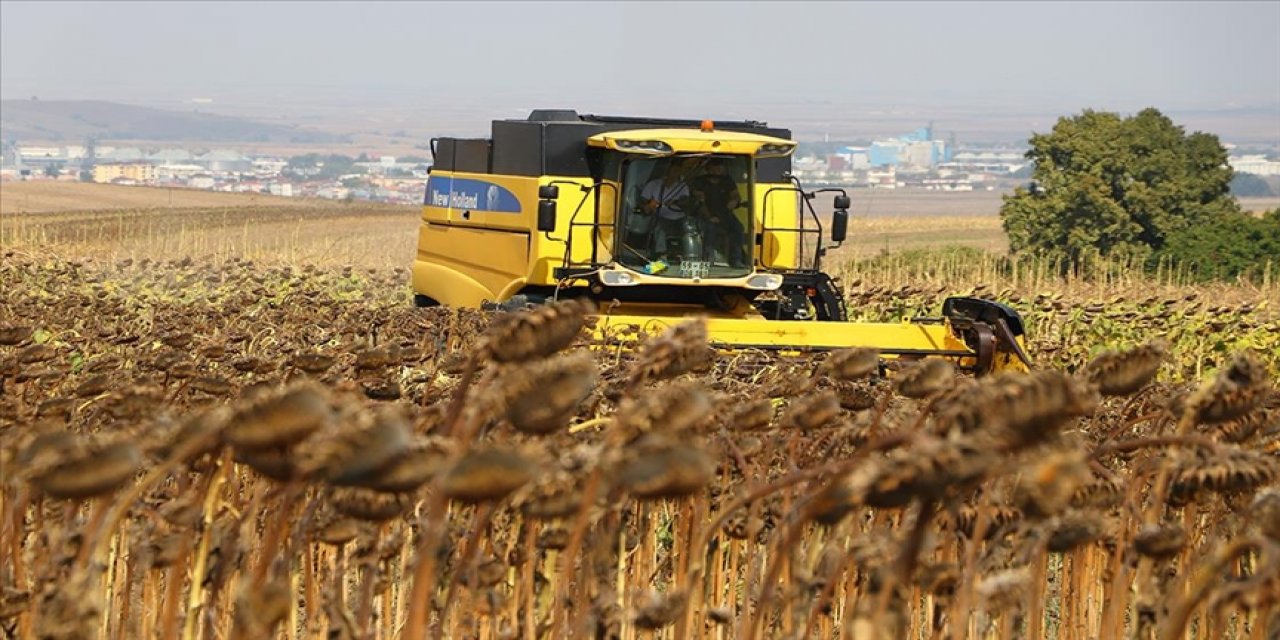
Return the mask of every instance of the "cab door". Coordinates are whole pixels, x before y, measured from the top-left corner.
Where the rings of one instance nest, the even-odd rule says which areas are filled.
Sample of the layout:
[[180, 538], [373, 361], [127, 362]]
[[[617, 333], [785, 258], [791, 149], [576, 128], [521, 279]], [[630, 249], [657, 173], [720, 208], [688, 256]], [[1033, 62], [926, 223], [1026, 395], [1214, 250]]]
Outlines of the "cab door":
[[621, 184], [615, 180], [606, 179], [599, 182], [596, 187], [596, 261], [600, 263], [612, 263], [615, 246], [618, 236], [615, 224], [619, 217], [617, 213], [621, 202]]

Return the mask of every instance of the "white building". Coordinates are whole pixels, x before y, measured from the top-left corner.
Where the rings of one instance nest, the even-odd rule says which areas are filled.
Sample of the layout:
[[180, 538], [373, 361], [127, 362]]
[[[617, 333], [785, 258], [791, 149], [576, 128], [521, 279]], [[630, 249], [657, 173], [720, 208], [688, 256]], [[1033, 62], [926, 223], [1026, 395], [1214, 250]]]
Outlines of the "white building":
[[161, 164], [156, 167], [156, 175], [160, 178], [188, 178], [197, 174], [207, 171], [203, 166], [192, 164]]
[[183, 149], [163, 149], [151, 154], [147, 156], [146, 161], [156, 165], [186, 165], [194, 163], [194, 158], [191, 153]]
[[288, 165], [287, 161], [281, 159], [271, 158], [258, 158], [251, 161], [253, 172], [263, 175], [277, 175]]
[[872, 170], [867, 172], [866, 177], [867, 185], [873, 188], [894, 189], [899, 186], [896, 169], [891, 166], [881, 170]]
[[236, 151], [227, 149], [216, 149], [195, 159], [196, 163], [205, 165], [212, 172], [236, 173], [249, 172], [253, 170], [253, 163], [251, 159]]
[[1247, 155], [1243, 156], [1235, 156], [1228, 159], [1230, 165], [1237, 173], [1244, 173], [1262, 176], [1273, 176], [1280, 175], [1280, 161], [1269, 160], [1263, 155]]

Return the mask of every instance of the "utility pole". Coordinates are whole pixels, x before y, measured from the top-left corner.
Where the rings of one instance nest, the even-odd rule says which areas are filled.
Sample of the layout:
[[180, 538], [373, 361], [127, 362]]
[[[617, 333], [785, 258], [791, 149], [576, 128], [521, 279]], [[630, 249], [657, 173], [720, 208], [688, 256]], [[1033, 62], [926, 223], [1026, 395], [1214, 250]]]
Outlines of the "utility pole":
[[92, 173], [96, 163], [96, 141], [93, 136], [89, 136], [86, 140], [85, 145], [85, 156], [81, 163], [81, 171], [78, 177], [83, 181], [93, 181]]

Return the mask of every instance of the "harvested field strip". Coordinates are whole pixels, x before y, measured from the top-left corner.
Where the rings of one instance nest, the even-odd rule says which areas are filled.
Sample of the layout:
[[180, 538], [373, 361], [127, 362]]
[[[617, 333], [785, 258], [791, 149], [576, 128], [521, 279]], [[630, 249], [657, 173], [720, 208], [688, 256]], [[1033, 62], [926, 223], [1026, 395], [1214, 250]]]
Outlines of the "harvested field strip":
[[412, 258], [420, 214], [416, 208], [383, 206], [355, 207], [336, 205], [326, 208], [314, 207], [294, 209], [251, 208], [98, 212], [71, 212], [13, 217], [0, 226], [0, 245], [16, 248], [58, 246], [81, 255], [114, 258], [242, 257], [259, 260], [387, 267], [407, 265]]
[[172, 208], [260, 207], [281, 208], [312, 207], [325, 202], [312, 199], [282, 197], [251, 193], [229, 193], [187, 188], [134, 186], [41, 180], [37, 181], [7, 181], [0, 184], [0, 215], [10, 215], [67, 211]]

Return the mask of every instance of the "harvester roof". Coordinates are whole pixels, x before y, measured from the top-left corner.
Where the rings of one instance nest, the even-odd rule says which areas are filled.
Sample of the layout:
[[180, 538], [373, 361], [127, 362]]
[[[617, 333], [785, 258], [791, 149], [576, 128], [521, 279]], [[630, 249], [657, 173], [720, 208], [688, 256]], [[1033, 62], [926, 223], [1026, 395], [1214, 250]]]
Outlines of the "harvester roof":
[[795, 142], [786, 139], [749, 132], [684, 128], [658, 128], [654, 129], [636, 129], [604, 132], [589, 137], [587, 141], [590, 146], [630, 151], [645, 143], [659, 141], [665, 144], [671, 153], [720, 153], [754, 155], [762, 151], [770, 155], [786, 155], [795, 148]]
[[[674, 119], [580, 114], [572, 110], [536, 110], [526, 119], [493, 120], [491, 137], [474, 139], [443, 137], [433, 139], [434, 170], [524, 176], [553, 175], [557, 176], [584, 177], [592, 175], [588, 158], [589, 139], [602, 134], [633, 133], [651, 140], [654, 131], [665, 132], [677, 131], [681, 139], [697, 140], [703, 121]], [[757, 157], [757, 177], [762, 182], [786, 182], [784, 175], [792, 168], [786, 154], [760, 154], [758, 147], [767, 144], [789, 143], [790, 131], [751, 120], [738, 121], [716, 120], [713, 127], [720, 140], [727, 141], [741, 135], [761, 142], [753, 152]], [[712, 148], [708, 152], [731, 153], [723, 148]], [[764, 142], [771, 138], [778, 142]]]

